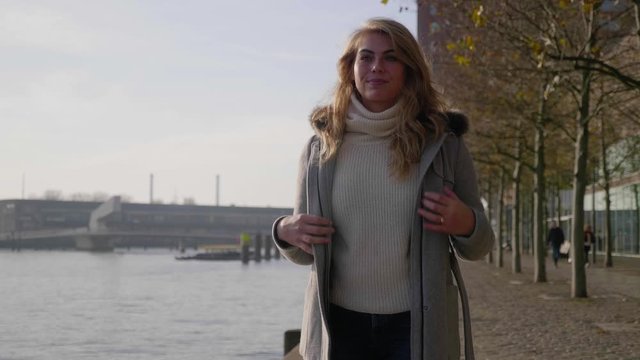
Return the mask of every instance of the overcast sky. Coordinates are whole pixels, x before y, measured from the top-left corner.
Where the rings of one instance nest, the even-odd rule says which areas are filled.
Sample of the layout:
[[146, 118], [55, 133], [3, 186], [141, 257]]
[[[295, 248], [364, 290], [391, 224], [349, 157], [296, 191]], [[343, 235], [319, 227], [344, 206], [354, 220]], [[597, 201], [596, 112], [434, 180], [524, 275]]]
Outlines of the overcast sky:
[[336, 78], [336, 61], [349, 34], [368, 18], [379, 16], [395, 18], [416, 34], [416, 11], [397, 11], [412, 1], [392, 0], [385, 6], [378, 0], [136, 0], [0, 0], [0, 199], [40, 197], [48, 188], [64, 194], [101, 192], [127, 195], [137, 202], [149, 202], [149, 174], [155, 174], [154, 198], [170, 203], [193, 197], [198, 205], [215, 203], [215, 175], [221, 178], [220, 205], [292, 207], [297, 160], [305, 142], [311, 134], [307, 119], [310, 109], [327, 100]]

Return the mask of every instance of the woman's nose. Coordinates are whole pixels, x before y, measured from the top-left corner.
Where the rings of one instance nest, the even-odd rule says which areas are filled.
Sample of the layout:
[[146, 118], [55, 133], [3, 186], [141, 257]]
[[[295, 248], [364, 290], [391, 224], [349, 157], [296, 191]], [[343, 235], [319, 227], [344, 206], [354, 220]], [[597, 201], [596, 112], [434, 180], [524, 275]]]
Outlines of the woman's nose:
[[384, 70], [383, 64], [381, 59], [375, 59], [372, 65], [371, 71], [374, 72], [380, 72]]

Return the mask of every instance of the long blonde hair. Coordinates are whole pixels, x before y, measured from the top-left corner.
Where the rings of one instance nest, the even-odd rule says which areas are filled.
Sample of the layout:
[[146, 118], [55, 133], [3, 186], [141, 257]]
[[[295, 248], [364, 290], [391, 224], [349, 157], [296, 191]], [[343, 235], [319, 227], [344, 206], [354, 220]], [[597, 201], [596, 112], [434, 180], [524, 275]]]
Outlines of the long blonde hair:
[[446, 119], [444, 113], [445, 105], [432, 85], [428, 62], [419, 44], [406, 27], [392, 19], [376, 18], [369, 20], [352, 34], [343, 53], [338, 62], [338, 81], [334, 90], [332, 102], [328, 105], [315, 109], [311, 115], [311, 123], [322, 141], [321, 160], [325, 161], [335, 156], [342, 140], [345, 130], [346, 118], [350, 103], [350, 98], [353, 93], [360, 97], [354, 82], [354, 64], [360, 42], [364, 35], [371, 33], [380, 33], [389, 37], [398, 58], [405, 66], [405, 83], [399, 98], [400, 106], [400, 119], [395, 127], [390, 145], [392, 160], [390, 167], [392, 174], [401, 180], [409, 175], [412, 165], [419, 162], [424, 147], [428, 141], [437, 138], [443, 131]]

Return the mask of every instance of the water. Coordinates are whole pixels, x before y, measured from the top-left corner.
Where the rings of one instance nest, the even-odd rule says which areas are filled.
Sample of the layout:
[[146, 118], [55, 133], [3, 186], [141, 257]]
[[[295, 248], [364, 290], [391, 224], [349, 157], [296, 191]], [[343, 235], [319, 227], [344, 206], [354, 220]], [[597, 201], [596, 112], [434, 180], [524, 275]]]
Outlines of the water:
[[304, 289], [309, 268], [291, 264], [284, 260], [254, 263], [244, 266], [238, 261], [175, 261], [174, 254], [167, 251], [135, 251], [100, 254], [70, 251], [44, 251], [0, 252], [0, 360], [52, 359], [261, 359], [282, 359], [283, 331], [300, 327]]

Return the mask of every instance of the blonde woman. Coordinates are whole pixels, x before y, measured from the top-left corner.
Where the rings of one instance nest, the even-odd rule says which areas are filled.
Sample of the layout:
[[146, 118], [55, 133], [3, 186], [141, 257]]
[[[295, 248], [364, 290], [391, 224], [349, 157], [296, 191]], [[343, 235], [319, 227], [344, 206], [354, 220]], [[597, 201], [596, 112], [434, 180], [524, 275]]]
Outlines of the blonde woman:
[[[413, 359], [450, 359], [459, 357], [457, 290], [453, 282], [450, 243], [460, 257], [473, 260], [483, 257], [492, 247], [493, 235], [479, 199], [472, 160], [460, 135], [466, 130], [466, 117], [449, 113], [433, 87], [427, 62], [418, 42], [402, 24], [388, 19], [371, 19], [353, 33], [338, 63], [338, 80], [332, 102], [315, 110], [310, 117], [316, 135], [308, 143], [300, 159], [297, 196], [293, 215], [279, 218], [274, 222], [273, 237], [282, 254], [295, 263], [312, 266], [305, 299], [300, 349], [304, 359]], [[465, 316], [466, 359], [474, 358], [467, 315]]]

